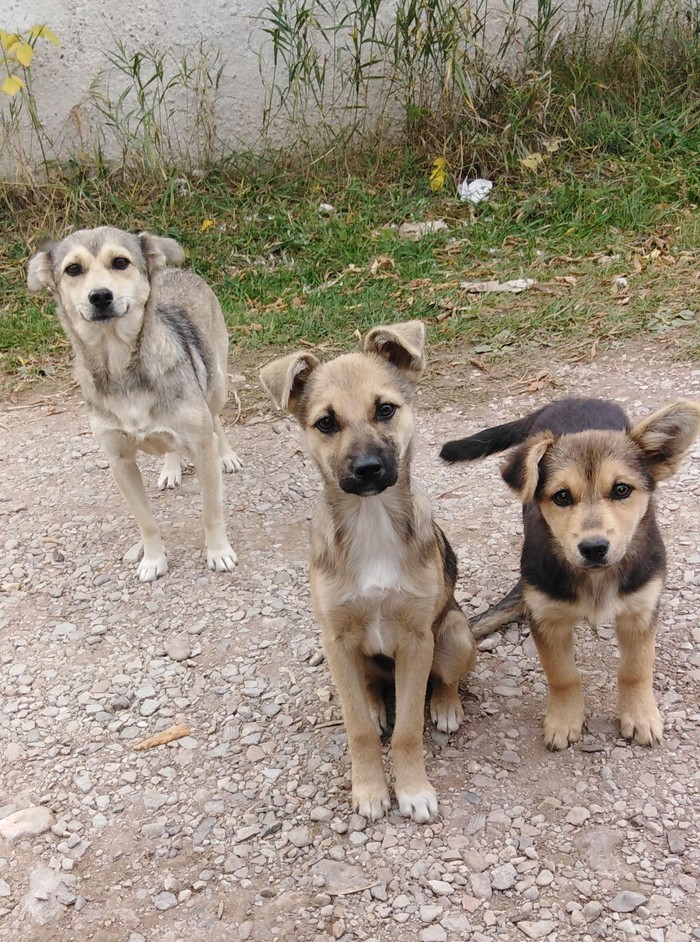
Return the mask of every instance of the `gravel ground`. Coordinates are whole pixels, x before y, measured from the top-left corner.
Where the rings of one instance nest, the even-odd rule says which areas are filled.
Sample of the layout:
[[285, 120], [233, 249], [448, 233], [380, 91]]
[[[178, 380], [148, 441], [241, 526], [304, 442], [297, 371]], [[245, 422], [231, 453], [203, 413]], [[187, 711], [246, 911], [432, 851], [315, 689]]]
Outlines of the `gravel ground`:
[[[306, 566], [308, 524], [319, 483], [290, 422], [262, 411], [230, 435], [246, 471], [226, 479], [230, 532], [241, 563], [234, 575], [210, 575], [204, 565], [196, 483], [188, 473], [179, 492], [158, 493], [156, 463], [146, 458], [147, 485], [166, 528], [171, 572], [153, 585], [141, 585], [121, 558], [136, 532], [88, 431], [83, 407], [73, 393], [3, 407], [0, 422], [1, 615], [0, 684], [0, 938], [20, 942], [234, 942], [244, 940], [445, 942], [449, 940], [642, 938], [662, 942], [700, 939], [698, 896], [700, 789], [700, 630], [697, 615], [700, 592], [700, 446], [659, 496], [671, 564], [662, 612], [656, 685], [666, 725], [664, 743], [652, 752], [619, 740], [615, 716], [614, 645], [611, 628], [580, 629], [578, 651], [586, 686], [589, 721], [583, 742], [561, 754], [546, 753], [540, 733], [546, 686], [526, 628], [485, 639], [465, 694], [467, 721], [454, 737], [426, 729], [427, 766], [441, 802], [441, 820], [430, 826], [413, 825], [392, 812], [384, 822], [369, 824], [349, 812], [349, 757], [336, 699], [310, 610]], [[619, 398], [636, 417], [678, 396], [700, 396], [700, 371], [675, 362], [652, 346], [637, 345], [630, 354], [608, 353], [591, 365], [548, 367], [559, 387], [521, 395], [475, 370], [462, 402], [420, 414], [416, 472], [428, 487], [462, 564], [458, 598], [477, 612], [510, 587], [516, 572], [520, 532], [519, 507], [500, 482], [495, 459], [471, 469], [444, 467], [435, 456], [442, 440], [520, 414], [556, 395], [579, 392]], [[134, 751], [135, 742], [177, 723], [188, 723], [192, 735], [156, 749]]]

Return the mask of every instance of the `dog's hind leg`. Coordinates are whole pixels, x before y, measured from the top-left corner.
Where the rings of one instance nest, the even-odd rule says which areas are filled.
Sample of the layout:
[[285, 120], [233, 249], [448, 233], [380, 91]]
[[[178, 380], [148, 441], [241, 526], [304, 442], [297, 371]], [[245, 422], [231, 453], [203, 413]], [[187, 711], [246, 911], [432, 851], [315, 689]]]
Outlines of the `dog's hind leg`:
[[455, 732], [465, 718], [458, 687], [460, 678], [472, 670], [476, 659], [476, 646], [468, 620], [461, 610], [456, 607], [448, 611], [436, 633], [435, 648], [431, 670], [432, 690], [430, 705], [431, 718], [440, 732]]
[[584, 719], [584, 707], [580, 675], [574, 661], [574, 634], [575, 620], [570, 618], [537, 619], [531, 614], [531, 631], [548, 683], [548, 701], [544, 724], [545, 745], [552, 751], [562, 749], [581, 738]]
[[180, 456], [175, 452], [167, 452], [164, 459], [163, 466], [158, 481], [158, 486], [160, 490], [175, 488], [181, 484], [182, 478], [182, 466]]
[[620, 723], [622, 736], [639, 744], [649, 746], [662, 741], [663, 723], [653, 692], [653, 670], [655, 654], [656, 612], [650, 618], [630, 615], [618, 616], [615, 626], [620, 653], [620, 663], [618, 671], [618, 698]]
[[220, 416], [212, 416], [214, 428], [217, 438], [219, 455], [222, 469], [224, 473], [231, 473], [241, 471], [243, 467], [241, 460], [232, 449], [227, 439]]

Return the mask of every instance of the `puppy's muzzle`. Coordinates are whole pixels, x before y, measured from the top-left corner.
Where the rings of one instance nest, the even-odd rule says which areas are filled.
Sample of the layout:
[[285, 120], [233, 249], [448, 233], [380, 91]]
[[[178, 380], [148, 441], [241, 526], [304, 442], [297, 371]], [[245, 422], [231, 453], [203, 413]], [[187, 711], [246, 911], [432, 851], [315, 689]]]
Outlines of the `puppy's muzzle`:
[[90, 305], [87, 319], [95, 321], [108, 320], [118, 316], [113, 304], [114, 300], [114, 296], [112, 290], [105, 288], [101, 288], [90, 291], [88, 298]]
[[389, 487], [394, 485], [398, 478], [396, 463], [391, 457], [376, 453], [369, 453], [357, 457], [350, 463], [350, 473], [344, 476], [340, 481], [340, 485], [343, 491], [361, 496], [369, 496], [379, 494]]
[[578, 549], [581, 555], [583, 561], [583, 565], [587, 568], [592, 568], [606, 566], [610, 563], [607, 557], [610, 545], [609, 541], [603, 537], [594, 537], [596, 538], [585, 539], [579, 542]]

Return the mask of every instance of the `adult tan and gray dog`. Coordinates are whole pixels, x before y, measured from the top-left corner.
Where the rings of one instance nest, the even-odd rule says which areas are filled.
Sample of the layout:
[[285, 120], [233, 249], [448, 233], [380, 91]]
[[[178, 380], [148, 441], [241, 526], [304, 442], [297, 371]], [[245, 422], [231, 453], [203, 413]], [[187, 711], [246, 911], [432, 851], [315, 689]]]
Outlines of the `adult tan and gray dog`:
[[184, 262], [184, 251], [174, 240], [145, 233], [137, 236], [110, 226], [76, 231], [59, 242], [46, 244], [29, 260], [28, 287], [32, 293], [47, 289], [53, 294], [59, 319], [73, 347], [75, 375], [88, 405], [91, 429], [109, 461], [113, 476], [139, 526], [143, 553], [137, 571], [140, 581], [150, 582], [168, 571], [165, 547], [136, 462], [137, 451], [166, 455], [158, 487], [173, 487], [181, 482], [181, 455], [192, 461], [200, 483], [208, 567], [217, 571], [232, 571], [238, 561], [228, 539], [224, 521], [221, 471], [232, 472], [243, 467], [227, 441], [219, 416], [227, 399], [227, 367], [228, 337], [220, 306], [212, 290], [196, 274], [167, 267]]
[[423, 823], [437, 814], [437, 796], [426, 775], [422, 747], [424, 707], [428, 680], [433, 684], [429, 710], [438, 730], [456, 731], [464, 717], [457, 683], [475, 664], [475, 645], [467, 619], [455, 601], [456, 558], [444, 534], [434, 520], [429, 500], [410, 475], [414, 421], [412, 403], [414, 386], [425, 368], [423, 323], [415, 321], [371, 330], [365, 339], [364, 352], [345, 355], [322, 364], [309, 352], [298, 352], [264, 366], [260, 379], [276, 405], [290, 412], [300, 423], [307, 446], [321, 473], [325, 490], [312, 528], [311, 585], [313, 605], [322, 627], [322, 642], [341, 701], [352, 759], [353, 807], [365, 816], [376, 820], [391, 806], [383, 765], [380, 735], [387, 723], [383, 692], [393, 670], [396, 696], [396, 719], [392, 739], [395, 787], [401, 813]]

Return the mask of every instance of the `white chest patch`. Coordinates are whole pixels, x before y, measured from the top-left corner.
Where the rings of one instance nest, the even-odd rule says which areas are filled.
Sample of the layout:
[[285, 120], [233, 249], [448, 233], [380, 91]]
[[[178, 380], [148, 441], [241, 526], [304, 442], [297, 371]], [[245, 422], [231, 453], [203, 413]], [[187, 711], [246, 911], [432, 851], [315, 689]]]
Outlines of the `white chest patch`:
[[402, 544], [390, 516], [380, 496], [363, 498], [359, 503], [359, 509], [350, 536], [349, 563], [355, 577], [357, 594], [364, 596], [383, 594], [389, 591], [402, 589]]

